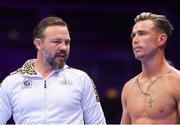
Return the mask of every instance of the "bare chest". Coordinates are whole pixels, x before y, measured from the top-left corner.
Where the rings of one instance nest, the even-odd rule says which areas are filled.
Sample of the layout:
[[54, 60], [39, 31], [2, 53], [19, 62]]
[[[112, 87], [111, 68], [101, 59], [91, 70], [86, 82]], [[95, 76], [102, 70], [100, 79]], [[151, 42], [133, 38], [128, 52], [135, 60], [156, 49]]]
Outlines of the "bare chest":
[[176, 102], [174, 98], [172, 96], [170, 92], [168, 87], [164, 84], [160, 83], [163, 81], [158, 81], [155, 85], [150, 88], [149, 89], [147, 93], [141, 91], [137, 84], [134, 85], [131, 91], [131, 94], [129, 94], [127, 102], [127, 108], [130, 115], [130, 117], [137, 119], [138, 118], [152, 118], [150, 119], [159, 118], [163, 118], [168, 116], [172, 114], [176, 111]]

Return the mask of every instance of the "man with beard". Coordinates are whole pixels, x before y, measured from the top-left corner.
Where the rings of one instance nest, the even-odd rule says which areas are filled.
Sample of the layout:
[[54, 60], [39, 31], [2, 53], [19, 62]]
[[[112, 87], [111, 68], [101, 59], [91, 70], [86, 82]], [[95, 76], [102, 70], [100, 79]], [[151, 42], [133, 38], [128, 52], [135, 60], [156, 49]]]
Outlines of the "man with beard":
[[72, 68], [66, 65], [66, 61], [68, 57], [70, 49], [70, 36], [67, 24], [61, 19], [57, 17], [51, 17], [45, 18], [38, 24], [34, 30], [34, 44], [37, 49], [37, 58], [33, 59], [27, 60], [23, 66], [15, 71], [5, 78], [1, 84], [0, 91], [0, 124], [5, 124], [13, 113], [13, 118], [16, 124], [82, 124], [106, 124], [105, 121], [104, 115], [96, 89], [95, 85], [89, 76], [84, 72], [80, 70]]

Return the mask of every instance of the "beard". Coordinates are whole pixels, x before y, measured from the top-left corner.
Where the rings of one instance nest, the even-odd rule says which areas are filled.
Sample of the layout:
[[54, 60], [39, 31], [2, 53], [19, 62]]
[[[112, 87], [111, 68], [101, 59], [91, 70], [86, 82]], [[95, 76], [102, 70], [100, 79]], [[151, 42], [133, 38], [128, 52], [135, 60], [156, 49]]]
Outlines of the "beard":
[[56, 70], [60, 69], [64, 69], [63, 68], [65, 64], [65, 62], [63, 61], [59, 62], [53, 61], [52, 68]]
[[[52, 68], [52, 69], [56, 70], [63, 69], [63, 68], [65, 64], [67, 59], [67, 54], [63, 51], [61, 51], [57, 53], [53, 56], [52, 55], [46, 58], [46, 59], [48, 63]], [[58, 61], [57, 62], [56, 58], [59, 57], [60, 56], [65, 59]]]

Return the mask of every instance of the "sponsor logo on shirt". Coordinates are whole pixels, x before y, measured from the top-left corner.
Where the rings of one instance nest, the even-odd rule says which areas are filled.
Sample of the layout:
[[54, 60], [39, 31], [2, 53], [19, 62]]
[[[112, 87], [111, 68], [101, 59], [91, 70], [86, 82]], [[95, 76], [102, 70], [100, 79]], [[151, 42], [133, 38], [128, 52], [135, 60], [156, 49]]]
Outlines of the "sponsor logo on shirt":
[[59, 81], [60, 85], [72, 85], [72, 81], [70, 80], [63, 79]]
[[23, 81], [22, 88], [23, 89], [31, 88], [32, 86], [32, 81], [27, 79]]

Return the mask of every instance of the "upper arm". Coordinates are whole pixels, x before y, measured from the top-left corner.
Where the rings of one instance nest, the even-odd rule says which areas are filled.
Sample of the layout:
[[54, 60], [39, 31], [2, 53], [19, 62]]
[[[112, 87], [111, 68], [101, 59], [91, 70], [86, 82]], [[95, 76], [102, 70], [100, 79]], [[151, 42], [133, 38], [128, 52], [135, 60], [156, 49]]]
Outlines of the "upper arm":
[[11, 109], [9, 101], [4, 90], [3, 84], [1, 87], [0, 85], [0, 124], [4, 124], [10, 119], [12, 110]]
[[127, 93], [127, 87], [125, 83], [125, 87], [124, 85], [121, 96], [122, 108], [123, 111], [122, 114], [120, 123], [123, 124], [130, 124], [131, 122], [127, 109], [127, 103], [126, 105], [127, 101], [126, 103]]
[[177, 83], [179, 85], [175, 86], [176, 91], [175, 89], [174, 93], [175, 91], [176, 102], [177, 100], [177, 104], [178, 108], [177, 106], [178, 110], [178, 115], [180, 120], [180, 77]]
[[174, 73], [173, 73], [169, 79], [171, 79], [168, 81], [171, 81], [169, 86], [171, 86], [168, 88], [172, 88], [170, 90], [172, 94], [173, 92], [173, 97], [175, 98], [177, 105], [177, 112], [180, 120], [180, 72], [176, 72]]
[[130, 119], [127, 111], [126, 108], [123, 108], [123, 110], [120, 123], [123, 124], [131, 124], [131, 120]]
[[85, 124], [106, 124], [106, 122], [102, 108], [100, 102], [99, 96], [97, 92], [96, 87], [92, 80], [90, 80], [92, 79], [88, 77], [84, 79], [84, 83], [81, 84], [84, 84], [83, 91], [82, 102], [82, 106], [84, 117]]

